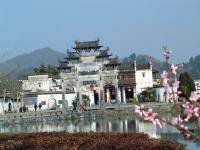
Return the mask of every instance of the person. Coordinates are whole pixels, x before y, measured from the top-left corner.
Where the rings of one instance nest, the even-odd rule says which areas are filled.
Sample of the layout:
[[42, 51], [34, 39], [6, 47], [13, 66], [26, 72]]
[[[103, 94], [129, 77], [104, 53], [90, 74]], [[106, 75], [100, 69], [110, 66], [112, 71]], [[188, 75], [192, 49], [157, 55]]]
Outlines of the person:
[[72, 103], [73, 107], [73, 111], [76, 111], [77, 103], [74, 99]]
[[81, 110], [86, 111], [86, 106], [84, 104], [80, 104], [80, 108]]
[[22, 112], [22, 108], [23, 110], [22, 105], [19, 109], [19, 112]]
[[8, 107], [8, 111], [11, 111], [12, 109], [11, 101], [10, 103], [9, 101]]
[[42, 105], [40, 102], [39, 107], [40, 110], [42, 106]]
[[23, 112], [26, 112], [26, 106], [24, 105], [22, 109], [23, 109]]
[[34, 105], [35, 113], [37, 110], [37, 104]]

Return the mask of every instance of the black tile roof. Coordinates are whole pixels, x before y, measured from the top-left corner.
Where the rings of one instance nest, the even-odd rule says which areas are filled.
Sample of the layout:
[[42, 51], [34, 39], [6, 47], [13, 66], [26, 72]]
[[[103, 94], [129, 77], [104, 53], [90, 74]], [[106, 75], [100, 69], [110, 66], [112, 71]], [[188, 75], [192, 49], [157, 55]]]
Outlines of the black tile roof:
[[98, 39], [94, 41], [87, 41], [83, 42], [75, 41], [76, 47], [75, 45], [74, 49], [86, 49], [95, 48], [99, 48], [103, 47], [99, 45], [99, 39]]

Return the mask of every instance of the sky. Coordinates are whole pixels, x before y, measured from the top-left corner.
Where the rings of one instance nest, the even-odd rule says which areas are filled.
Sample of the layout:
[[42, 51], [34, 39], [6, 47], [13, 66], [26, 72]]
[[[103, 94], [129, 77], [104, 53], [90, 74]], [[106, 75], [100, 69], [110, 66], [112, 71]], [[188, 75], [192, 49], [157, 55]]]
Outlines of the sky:
[[200, 0], [14, 0], [0, 0], [0, 62], [1, 62], [20, 54], [29, 53], [36, 49], [48, 47], [64, 53], [69, 49], [74, 46], [74, 41], [77, 40], [81, 41], [92, 40], [99, 38], [102, 45], [109, 48], [113, 55], [117, 55], [121, 57], [129, 56], [133, 52], [137, 54], [145, 54], [150, 55], [158, 59], [162, 60], [162, 47], [167, 46], [169, 50], [173, 50], [173, 56], [171, 62], [179, 63], [180, 62], [186, 62], [192, 56], [200, 54]]

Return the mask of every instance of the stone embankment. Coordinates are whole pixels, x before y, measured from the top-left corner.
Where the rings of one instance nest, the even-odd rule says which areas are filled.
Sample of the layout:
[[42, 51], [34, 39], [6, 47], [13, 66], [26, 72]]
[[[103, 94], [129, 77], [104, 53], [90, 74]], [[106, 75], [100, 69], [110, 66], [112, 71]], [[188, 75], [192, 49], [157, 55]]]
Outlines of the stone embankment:
[[[53, 110], [42, 110], [35, 112], [16, 113], [12, 113], [6, 114], [0, 116], [0, 123], [6, 124], [19, 123], [24, 123], [38, 121], [45, 121], [58, 120], [62, 120], [74, 118], [91, 117], [105, 117], [114, 116], [112, 117], [119, 116], [128, 115], [135, 116], [134, 107], [134, 105], [128, 104], [124, 105], [106, 105], [108, 106], [102, 108], [101, 110], [96, 107], [91, 108], [84, 111], [80, 111], [78, 112], [70, 110], [63, 109]], [[161, 114], [174, 112], [173, 111], [173, 110], [177, 110], [178, 104], [176, 107], [172, 104], [151, 103], [146, 103], [145, 105], [144, 103], [145, 108], [153, 108], [154, 111]]]

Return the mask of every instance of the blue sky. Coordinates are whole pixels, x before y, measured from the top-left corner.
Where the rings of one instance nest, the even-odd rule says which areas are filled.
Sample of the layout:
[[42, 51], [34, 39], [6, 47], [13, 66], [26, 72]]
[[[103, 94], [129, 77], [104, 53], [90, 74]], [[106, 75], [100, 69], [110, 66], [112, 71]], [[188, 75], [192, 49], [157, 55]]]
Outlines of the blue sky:
[[127, 56], [133, 52], [137, 54], [146, 54], [151, 55], [161, 60], [162, 56], [161, 51], [163, 46], [166, 46], [173, 51], [174, 57], [173, 55], [172, 61], [176, 63], [186, 61], [192, 56], [200, 54], [200, 0], [14, 0], [0, 0], [0, 57], [2, 61], [20, 54], [27, 53], [39, 48], [49, 47], [61, 52], [66, 52], [66, 49], [71, 48], [74, 44], [74, 40], [93, 40], [99, 37], [104, 47], [109, 46], [113, 54], [122, 57]]

